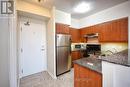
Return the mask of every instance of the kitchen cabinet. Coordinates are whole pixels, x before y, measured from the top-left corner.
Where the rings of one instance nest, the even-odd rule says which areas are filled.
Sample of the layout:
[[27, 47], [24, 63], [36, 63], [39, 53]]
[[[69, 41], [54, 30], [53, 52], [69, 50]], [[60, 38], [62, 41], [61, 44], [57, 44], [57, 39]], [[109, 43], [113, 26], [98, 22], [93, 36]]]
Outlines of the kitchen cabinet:
[[74, 87], [102, 87], [102, 75], [96, 72], [89, 69], [90, 68], [83, 67], [77, 64], [74, 64]]
[[102, 62], [102, 68], [103, 82], [103, 87], [129, 87], [130, 85], [130, 76], [129, 71], [130, 73], [130, 68], [129, 67], [116, 64], [103, 61]]
[[83, 35], [94, 33], [99, 33], [99, 28], [96, 26], [91, 26], [89, 27], [85, 27], [87, 28], [80, 29], [80, 32], [81, 42], [87, 42], [87, 39], [83, 37], [85, 36]]
[[95, 33], [99, 33], [99, 41], [102, 42], [128, 42], [128, 18], [123, 18], [119, 19], [103, 23], [88, 27], [82, 28], [80, 31], [82, 41], [84, 38], [82, 37], [86, 34]]
[[104, 23], [99, 26], [101, 26], [100, 29], [102, 29], [98, 32], [100, 33], [99, 39], [100, 37], [99, 41], [102, 42], [127, 42], [128, 40], [128, 18], [122, 18], [124, 19], [120, 19], [109, 22]]
[[70, 27], [70, 31], [71, 39], [72, 43], [76, 43], [80, 42], [80, 30], [79, 29], [71, 28]]
[[69, 34], [69, 25], [58, 23], [56, 23], [56, 33], [59, 34]]
[[122, 41], [128, 42], [128, 18], [124, 19], [123, 18], [122, 22], [118, 22], [121, 23], [118, 25], [122, 26], [120, 28], [121, 32], [121, 36], [119, 37], [123, 40]]
[[73, 51], [71, 52], [72, 64], [72, 68], [74, 66], [73, 61], [81, 58], [81, 56], [80, 51]]

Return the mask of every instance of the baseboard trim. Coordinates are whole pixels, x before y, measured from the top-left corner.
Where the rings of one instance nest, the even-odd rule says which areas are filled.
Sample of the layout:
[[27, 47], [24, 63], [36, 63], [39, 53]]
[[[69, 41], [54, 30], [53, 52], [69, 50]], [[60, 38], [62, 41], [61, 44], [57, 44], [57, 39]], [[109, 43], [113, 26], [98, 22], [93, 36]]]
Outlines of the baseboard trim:
[[53, 79], [57, 79], [57, 77], [53, 75], [50, 71], [47, 70], [47, 71], [49, 74]]

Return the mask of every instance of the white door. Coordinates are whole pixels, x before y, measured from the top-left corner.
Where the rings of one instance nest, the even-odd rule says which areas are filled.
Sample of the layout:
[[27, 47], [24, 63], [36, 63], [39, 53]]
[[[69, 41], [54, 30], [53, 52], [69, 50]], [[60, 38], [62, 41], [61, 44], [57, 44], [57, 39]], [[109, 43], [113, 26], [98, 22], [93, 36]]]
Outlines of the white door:
[[29, 19], [29, 24], [27, 24], [28, 19], [26, 18], [21, 18], [20, 23], [21, 30], [20, 35], [20, 40], [21, 54], [20, 59], [21, 61], [20, 65], [21, 69], [21, 73], [20, 77], [22, 77], [37, 73], [42, 71], [46, 70], [47, 66], [46, 51], [46, 23], [44, 21], [33, 19]]

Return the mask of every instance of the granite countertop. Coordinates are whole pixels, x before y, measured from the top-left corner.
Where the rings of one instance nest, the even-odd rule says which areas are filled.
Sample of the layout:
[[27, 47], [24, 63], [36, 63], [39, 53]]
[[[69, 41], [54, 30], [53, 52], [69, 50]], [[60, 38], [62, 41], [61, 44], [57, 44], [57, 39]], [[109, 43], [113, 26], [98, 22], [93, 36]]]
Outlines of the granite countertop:
[[110, 56], [102, 57], [99, 58], [103, 61], [104, 61], [112, 63], [121, 65], [130, 67], [130, 63], [128, 59], [128, 50], [123, 50], [125, 51], [119, 52]]
[[77, 60], [76, 60], [73, 62], [84, 67], [86, 67], [99, 73], [102, 73], [102, 66], [101, 68], [102, 65], [101, 60], [99, 60], [95, 58], [87, 57], [89, 58], [84, 58]]
[[128, 60], [128, 50], [124, 50], [124, 51], [111, 55], [112, 56], [100, 57], [101, 58], [97, 57], [97, 58], [93, 56], [79, 59], [80, 60], [76, 60], [73, 62], [84, 67], [88, 68], [101, 74], [102, 74], [102, 61], [104, 61], [112, 63], [121, 65], [125, 66], [130, 67], [130, 62]]

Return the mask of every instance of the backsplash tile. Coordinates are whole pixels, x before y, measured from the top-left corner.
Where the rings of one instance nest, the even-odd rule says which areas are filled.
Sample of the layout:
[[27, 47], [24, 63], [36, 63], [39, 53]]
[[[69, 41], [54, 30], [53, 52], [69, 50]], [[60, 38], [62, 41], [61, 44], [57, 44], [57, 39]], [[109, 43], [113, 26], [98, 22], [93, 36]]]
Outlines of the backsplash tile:
[[116, 53], [122, 51], [126, 49], [128, 49], [128, 43], [101, 43], [101, 49], [102, 53], [108, 51], [109, 50], [113, 52], [114, 53]]

